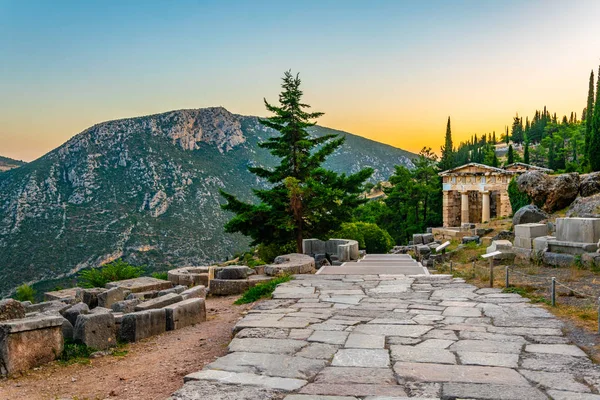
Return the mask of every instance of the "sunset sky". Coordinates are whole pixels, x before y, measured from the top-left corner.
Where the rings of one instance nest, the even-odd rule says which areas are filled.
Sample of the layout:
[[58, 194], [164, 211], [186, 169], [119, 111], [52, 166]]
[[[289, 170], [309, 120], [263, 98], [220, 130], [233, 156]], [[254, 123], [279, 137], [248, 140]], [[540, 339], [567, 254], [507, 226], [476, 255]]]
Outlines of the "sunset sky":
[[475, 133], [501, 132], [515, 114], [528, 115], [545, 105], [560, 116], [576, 111], [579, 117], [586, 101], [589, 72], [600, 64], [600, 1], [347, 1], [131, 1], [42, 1], [0, 0], [0, 155], [30, 161], [56, 147], [89, 126], [107, 120], [151, 114], [177, 109], [222, 106], [238, 114], [265, 115], [262, 98], [276, 102], [282, 73], [289, 68], [302, 75], [306, 102], [325, 114], [318, 123], [417, 152], [425, 145], [440, 151], [447, 117], [451, 116], [455, 144]]

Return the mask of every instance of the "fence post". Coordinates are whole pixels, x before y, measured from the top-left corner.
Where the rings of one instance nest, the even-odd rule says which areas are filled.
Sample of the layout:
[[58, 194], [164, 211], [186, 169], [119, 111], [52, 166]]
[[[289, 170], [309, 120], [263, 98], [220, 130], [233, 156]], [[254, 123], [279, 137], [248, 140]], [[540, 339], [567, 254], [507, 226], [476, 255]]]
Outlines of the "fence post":
[[491, 257], [489, 258], [490, 276], [490, 288], [493, 288], [494, 280], [494, 271], [493, 273], [494, 262], [493, 257]]
[[598, 299], [598, 334], [600, 334], [600, 296]]
[[509, 266], [506, 266], [505, 269], [505, 288], [508, 288], [509, 286]]
[[450, 261], [450, 272], [452, 275], [453, 271], [453, 261]]
[[474, 277], [475, 275], [475, 259], [472, 264], [472, 273]]
[[552, 277], [551, 292], [551, 305], [554, 306], [556, 305], [556, 281], [555, 277]]

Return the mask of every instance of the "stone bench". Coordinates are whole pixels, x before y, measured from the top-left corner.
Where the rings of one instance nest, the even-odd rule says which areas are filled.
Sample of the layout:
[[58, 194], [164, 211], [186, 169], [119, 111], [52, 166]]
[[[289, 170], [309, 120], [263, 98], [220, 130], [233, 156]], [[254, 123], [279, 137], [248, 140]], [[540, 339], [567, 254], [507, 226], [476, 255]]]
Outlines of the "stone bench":
[[63, 318], [59, 316], [38, 316], [21, 319], [5, 321], [0, 324], [0, 374], [4, 376], [24, 371], [54, 360], [63, 350], [63, 335], [62, 330]]

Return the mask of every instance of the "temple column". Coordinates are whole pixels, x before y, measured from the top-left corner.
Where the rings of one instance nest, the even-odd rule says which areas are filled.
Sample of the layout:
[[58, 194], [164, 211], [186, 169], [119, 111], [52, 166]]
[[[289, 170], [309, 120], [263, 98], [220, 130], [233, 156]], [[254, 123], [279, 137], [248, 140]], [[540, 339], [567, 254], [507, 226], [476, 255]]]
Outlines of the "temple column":
[[488, 191], [483, 191], [482, 194], [482, 218], [481, 222], [489, 222], [490, 220], [490, 192]]
[[461, 192], [461, 223], [469, 223], [469, 200], [468, 193], [468, 191]]

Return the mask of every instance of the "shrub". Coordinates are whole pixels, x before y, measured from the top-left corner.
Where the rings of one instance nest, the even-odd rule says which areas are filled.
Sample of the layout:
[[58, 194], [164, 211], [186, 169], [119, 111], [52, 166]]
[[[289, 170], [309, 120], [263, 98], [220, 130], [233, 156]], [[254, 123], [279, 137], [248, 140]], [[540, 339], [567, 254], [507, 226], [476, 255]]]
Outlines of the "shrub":
[[63, 351], [59, 358], [59, 362], [69, 365], [75, 363], [89, 363], [89, 359], [90, 355], [96, 351], [96, 350], [83, 344], [77, 343], [70, 340], [66, 338]]
[[150, 275], [155, 279], [168, 280], [168, 272], [155, 272]]
[[365, 249], [369, 253], [387, 253], [394, 245], [394, 241], [388, 232], [373, 223], [357, 222], [352, 223], [346, 223], [342, 224], [341, 229], [334, 234], [333, 237], [344, 239], [352, 239], [358, 241], [359, 247]]
[[257, 249], [258, 255], [260, 259], [267, 263], [272, 263], [277, 256], [285, 254], [293, 253], [297, 253], [296, 242], [291, 242], [286, 244], [260, 244]]
[[513, 177], [509, 183], [507, 191], [508, 191], [509, 198], [513, 212], [514, 213], [521, 208], [527, 205], [531, 204], [531, 198], [525, 193], [519, 191], [517, 183], [515, 178]]
[[268, 282], [258, 284], [246, 291], [242, 295], [239, 299], [233, 303], [237, 305], [252, 303], [262, 298], [266, 298], [270, 297], [277, 286], [282, 283], [290, 281], [293, 278], [289, 275], [285, 275], [274, 279]]
[[79, 275], [79, 281], [81, 286], [86, 288], [99, 287], [105, 287], [106, 283], [114, 281], [122, 280], [140, 277], [143, 272], [143, 268], [134, 266], [119, 259], [98, 268], [94, 268], [82, 271]]
[[35, 294], [36, 293], [34, 289], [28, 285], [27, 284], [23, 284], [16, 289], [15, 298], [16, 300], [21, 301], [29, 301], [33, 303], [34, 302]]

